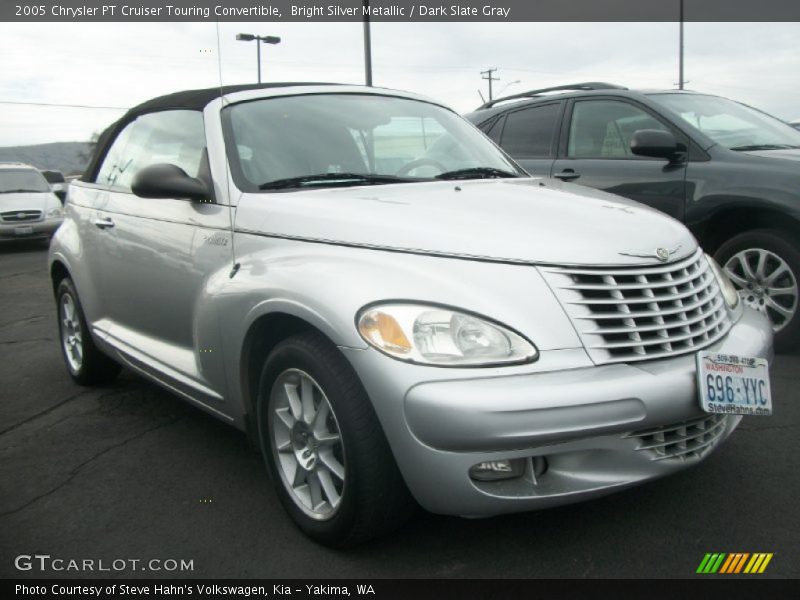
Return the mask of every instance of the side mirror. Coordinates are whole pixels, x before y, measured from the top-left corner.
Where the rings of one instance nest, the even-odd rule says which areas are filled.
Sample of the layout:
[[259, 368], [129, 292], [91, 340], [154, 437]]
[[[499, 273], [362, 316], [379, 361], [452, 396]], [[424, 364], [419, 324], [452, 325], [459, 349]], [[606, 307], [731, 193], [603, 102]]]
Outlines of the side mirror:
[[680, 151], [679, 147], [674, 135], [670, 132], [659, 130], [645, 129], [636, 131], [631, 139], [630, 146], [632, 153], [639, 156], [662, 158], [671, 161], [675, 160]]
[[211, 194], [206, 184], [196, 178], [192, 178], [178, 166], [170, 164], [153, 164], [142, 169], [134, 176], [131, 188], [135, 195], [145, 198], [183, 199], [195, 201], [202, 201], [211, 199]]

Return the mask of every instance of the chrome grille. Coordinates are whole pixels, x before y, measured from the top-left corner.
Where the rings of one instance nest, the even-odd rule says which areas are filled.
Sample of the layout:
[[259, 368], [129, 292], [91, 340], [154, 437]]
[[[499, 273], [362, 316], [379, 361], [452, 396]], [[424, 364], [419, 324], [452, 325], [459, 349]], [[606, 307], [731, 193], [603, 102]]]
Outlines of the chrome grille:
[[542, 272], [560, 299], [590, 356], [596, 364], [647, 360], [690, 353], [708, 346], [727, 332], [731, 325], [719, 287], [702, 253], [699, 249], [692, 256], [671, 264], [648, 267], [618, 268], [567, 267], [543, 268]]
[[42, 218], [42, 210], [19, 210], [17, 211], [7, 211], [0, 213], [0, 217], [5, 222], [20, 222], [37, 221]]
[[711, 415], [701, 418], [667, 426], [630, 433], [624, 437], [638, 438], [639, 444], [636, 450], [647, 452], [653, 461], [659, 461], [669, 459], [678, 459], [684, 461], [702, 456], [714, 446], [717, 441], [725, 431], [727, 423], [727, 415]]

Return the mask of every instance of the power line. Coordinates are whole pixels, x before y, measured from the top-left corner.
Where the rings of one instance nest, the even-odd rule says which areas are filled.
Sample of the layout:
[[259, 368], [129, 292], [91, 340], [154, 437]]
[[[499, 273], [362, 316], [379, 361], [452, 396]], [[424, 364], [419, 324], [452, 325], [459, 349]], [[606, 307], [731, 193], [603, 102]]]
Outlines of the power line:
[[7, 105], [18, 105], [41, 106], [54, 107], [73, 108], [92, 109], [115, 110], [128, 110], [129, 107], [105, 106], [90, 105], [68, 104], [36, 102], [10, 101], [0, 100], [0, 104]]

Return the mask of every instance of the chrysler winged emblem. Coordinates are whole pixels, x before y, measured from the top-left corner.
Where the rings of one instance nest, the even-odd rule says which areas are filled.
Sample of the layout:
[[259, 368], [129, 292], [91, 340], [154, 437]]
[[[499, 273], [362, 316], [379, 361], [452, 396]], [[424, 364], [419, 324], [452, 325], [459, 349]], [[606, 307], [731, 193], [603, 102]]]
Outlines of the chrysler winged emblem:
[[680, 249], [681, 245], [680, 244], [670, 249], [659, 247], [654, 250], [656, 251], [642, 252], [619, 252], [620, 255], [642, 258], [655, 258], [661, 262], [665, 262]]

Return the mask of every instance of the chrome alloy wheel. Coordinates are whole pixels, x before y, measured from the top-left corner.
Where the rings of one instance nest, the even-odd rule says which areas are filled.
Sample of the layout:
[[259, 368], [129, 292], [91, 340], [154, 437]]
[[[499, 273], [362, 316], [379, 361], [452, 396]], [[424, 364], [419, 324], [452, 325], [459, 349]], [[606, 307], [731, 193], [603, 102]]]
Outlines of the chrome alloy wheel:
[[299, 369], [288, 369], [279, 375], [272, 388], [270, 398], [269, 421], [270, 443], [283, 484], [296, 504], [309, 516], [318, 520], [327, 520], [334, 516], [340, 505], [346, 483], [344, 448], [337, 420], [329, 401], [320, 387], [312, 377]]
[[70, 293], [65, 293], [61, 295], [60, 305], [61, 333], [61, 340], [65, 356], [71, 370], [77, 373], [80, 369], [83, 363], [83, 355], [84, 351], [81, 326], [75, 302]]
[[764, 249], [753, 248], [743, 250], [733, 255], [724, 265], [724, 270], [736, 287], [744, 304], [766, 314], [772, 323], [773, 331], [777, 332], [790, 322], [797, 309], [798, 301], [798, 285], [795, 275], [787, 263], [779, 255]]

